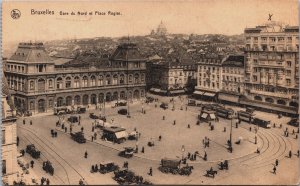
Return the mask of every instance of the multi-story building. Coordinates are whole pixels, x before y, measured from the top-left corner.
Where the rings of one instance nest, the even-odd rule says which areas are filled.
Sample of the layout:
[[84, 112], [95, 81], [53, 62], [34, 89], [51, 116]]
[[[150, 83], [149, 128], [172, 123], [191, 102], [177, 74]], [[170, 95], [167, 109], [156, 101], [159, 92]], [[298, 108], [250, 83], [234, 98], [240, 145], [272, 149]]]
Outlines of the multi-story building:
[[212, 100], [216, 100], [216, 95], [222, 88], [222, 74], [221, 76], [222, 70], [222, 64], [223, 58], [220, 56], [216, 57], [205, 57], [201, 58], [197, 64], [197, 85], [195, 88], [194, 96], [201, 98], [199, 99]]
[[298, 26], [283, 26], [281, 24], [271, 21], [263, 26], [258, 26], [254, 28], [246, 28], [244, 32], [245, 33], [246, 41], [245, 53], [247, 58], [246, 63], [245, 94], [249, 101], [243, 101], [240, 103], [244, 104], [275, 111], [276, 112], [280, 112], [294, 114], [298, 113], [299, 99], [299, 30]]
[[242, 55], [228, 55], [230, 56], [226, 57], [222, 64], [222, 85], [221, 90], [218, 95], [218, 100], [225, 102], [238, 103], [239, 101], [240, 96], [244, 94], [244, 86], [245, 66], [245, 57]]
[[195, 81], [196, 69], [195, 63], [186, 61], [186, 62], [180, 61], [175, 62], [160, 62], [156, 63], [148, 62], [147, 69], [147, 87], [152, 91], [158, 93], [172, 95], [177, 94], [181, 94], [186, 92], [193, 91], [195, 85]]
[[3, 185], [13, 185], [13, 181], [17, 181], [18, 170], [17, 159], [17, 138], [16, 119], [13, 105], [13, 101], [9, 98], [11, 98], [8, 90], [8, 87], [5, 76], [2, 79], [2, 123], [1, 127], [2, 133], [2, 155], [1, 153], [2, 161], [2, 181]]
[[139, 99], [145, 96], [145, 87], [146, 83], [145, 78], [146, 66], [145, 61], [141, 56], [136, 44], [130, 43], [124, 43], [118, 46], [114, 53], [107, 59], [102, 59], [98, 56], [89, 55], [91, 56], [78, 57], [71, 61], [65, 63], [60, 60], [54, 61], [48, 56], [42, 43], [20, 43], [15, 53], [6, 61], [5, 70], [5, 75], [13, 95], [15, 104], [18, 110], [26, 111], [26, 110], [38, 113], [51, 111], [54, 107], [78, 105], [86, 105], [90, 106], [121, 99]]

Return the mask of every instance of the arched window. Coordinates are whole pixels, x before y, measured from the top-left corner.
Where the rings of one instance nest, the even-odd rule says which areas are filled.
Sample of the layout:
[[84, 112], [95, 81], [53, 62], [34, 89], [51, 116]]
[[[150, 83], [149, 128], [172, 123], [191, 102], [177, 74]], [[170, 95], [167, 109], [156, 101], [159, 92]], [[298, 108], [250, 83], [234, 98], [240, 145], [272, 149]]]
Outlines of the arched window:
[[55, 88], [60, 89], [64, 88], [63, 87], [63, 81], [61, 77], [59, 77], [59, 79], [58, 77], [56, 81], [58, 81], [56, 83], [57, 87]]
[[139, 99], [140, 98], [139, 91], [140, 90], [135, 90], [134, 93], [134, 99]]
[[131, 75], [130, 73], [128, 83], [132, 83], [133, 79], [132, 73]]
[[96, 80], [95, 76], [91, 76], [91, 86], [96, 86]]
[[65, 84], [66, 88], [71, 88], [71, 77], [67, 77], [66, 79], [66, 83]]
[[77, 75], [74, 79], [74, 88], [79, 88], [80, 86], [80, 79]]
[[141, 90], [141, 97], [144, 97], [145, 96], [144, 91], [145, 90]]
[[105, 94], [101, 93], [99, 95], [99, 102], [102, 103], [104, 102], [104, 95]]
[[66, 106], [71, 106], [72, 104], [72, 98], [73, 97], [69, 96], [67, 97], [66, 98]]
[[45, 112], [46, 104], [44, 103], [46, 103], [44, 99], [40, 99], [38, 102], [38, 112], [40, 113]]
[[81, 99], [79, 95], [78, 95], [74, 97], [74, 104], [76, 105], [80, 105], [81, 103]]
[[89, 97], [88, 95], [84, 95], [83, 98], [83, 105], [88, 105], [88, 101]]
[[121, 85], [125, 83], [125, 78], [124, 74], [121, 74], [120, 77], [119, 82]]
[[112, 100], [115, 101], [113, 100], [118, 100], [118, 92], [117, 91], [113, 93], [113, 95]]
[[30, 101], [29, 108], [30, 110], [34, 110], [35, 109], [34, 102], [35, 101]]
[[51, 78], [48, 82], [48, 85], [49, 89], [53, 88], [53, 80]]
[[103, 76], [101, 74], [99, 77], [99, 86], [103, 86]]
[[107, 93], [106, 94], [106, 101], [109, 102], [111, 101], [111, 93], [109, 92]]
[[262, 101], [262, 98], [259, 96], [255, 96], [254, 99], [258, 101]]
[[87, 87], [88, 85], [88, 77], [86, 76], [83, 77], [82, 87]]
[[106, 75], [106, 85], [110, 85], [111, 83], [111, 76], [110, 75]]
[[289, 103], [289, 107], [290, 106], [298, 108], [298, 103], [294, 101], [293, 101]]
[[113, 85], [117, 85], [118, 83], [118, 75], [116, 73], [113, 77]]
[[266, 98], [265, 101], [269, 103], [274, 103], [274, 100], [271, 98]]
[[38, 82], [38, 91], [45, 91], [45, 80], [43, 79], [39, 79]]
[[139, 83], [139, 74], [135, 74], [134, 77], [134, 83], [137, 84]]
[[124, 95], [126, 95], [124, 91], [121, 91], [120, 94], [120, 99], [121, 99], [125, 100], [126, 98], [126, 96]]
[[92, 94], [91, 97], [91, 104], [97, 104], [97, 96], [94, 94]]
[[57, 98], [57, 107], [60, 107], [64, 105], [63, 100], [63, 99], [64, 98], [61, 97]]
[[283, 100], [279, 100], [278, 99], [277, 104], [283, 105], [286, 105], [286, 102]]
[[141, 75], [141, 82], [145, 82], [145, 74], [143, 72]]

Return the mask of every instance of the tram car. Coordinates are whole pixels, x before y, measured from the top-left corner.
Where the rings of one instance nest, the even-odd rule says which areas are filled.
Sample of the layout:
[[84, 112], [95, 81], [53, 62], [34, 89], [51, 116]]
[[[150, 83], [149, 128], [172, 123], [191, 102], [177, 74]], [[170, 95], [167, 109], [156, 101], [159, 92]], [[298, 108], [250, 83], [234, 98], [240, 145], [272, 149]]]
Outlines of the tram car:
[[253, 114], [248, 112], [243, 111], [239, 111], [237, 112], [238, 118], [239, 120], [244, 121], [250, 123], [252, 122]]
[[51, 175], [55, 174], [54, 173], [54, 169], [50, 161], [44, 161], [43, 164], [43, 170], [47, 172], [45, 173], [49, 173]]
[[189, 176], [192, 172], [193, 166], [188, 166], [188, 165], [181, 167], [181, 160], [177, 159], [173, 159], [165, 158], [161, 160], [161, 164], [158, 169], [162, 172], [167, 174], [170, 173], [175, 175], [177, 174], [181, 175], [185, 175]]
[[40, 151], [39, 151], [35, 148], [34, 144], [29, 144], [31, 145], [27, 145], [26, 149], [26, 153], [30, 154], [32, 158], [36, 159], [40, 158]]
[[264, 128], [271, 128], [271, 122], [269, 120], [265, 120], [260, 118], [255, 117], [252, 122], [254, 124]]
[[75, 141], [79, 143], [86, 143], [86, 140], [82, 132], [77, 132], [75, 133], [71, 133], [71, 138]]
[[299, 127], [299, 118], [292, 118], [287, 124], [292, 126]]
[[223, 118], [227, 119], [231, 119], [234, 115], [234, 110], [229, 108], [225, 109], [226, 108], [217, 108], [216, 111], [216, 115]]

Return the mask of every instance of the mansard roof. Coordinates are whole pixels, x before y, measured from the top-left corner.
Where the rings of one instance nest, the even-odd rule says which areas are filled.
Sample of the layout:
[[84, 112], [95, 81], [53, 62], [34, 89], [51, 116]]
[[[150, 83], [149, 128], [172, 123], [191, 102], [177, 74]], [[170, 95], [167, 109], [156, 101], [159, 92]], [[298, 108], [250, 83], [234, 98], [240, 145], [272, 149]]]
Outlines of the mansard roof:
[[113, 61], [144, 61], [147, 60], [143, 58], [136, 44], [132, 43], [124, 43], [120, 45], [119, 45], [115, 51], [110, 58]]

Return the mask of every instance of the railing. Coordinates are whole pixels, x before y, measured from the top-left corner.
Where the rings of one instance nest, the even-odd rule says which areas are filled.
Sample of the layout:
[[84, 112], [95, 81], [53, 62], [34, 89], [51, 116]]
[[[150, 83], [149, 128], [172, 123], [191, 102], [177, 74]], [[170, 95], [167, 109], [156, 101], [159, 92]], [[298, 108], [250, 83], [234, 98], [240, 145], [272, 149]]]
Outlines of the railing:
[[277, 92], [270, 92], [262, 91], [254, 90], [250, 90], [250, 93], [256, 94], [267, 95], [265, 96], [279, 97], [289, 99], [291, 99], [292, 95], [289, 95]]

